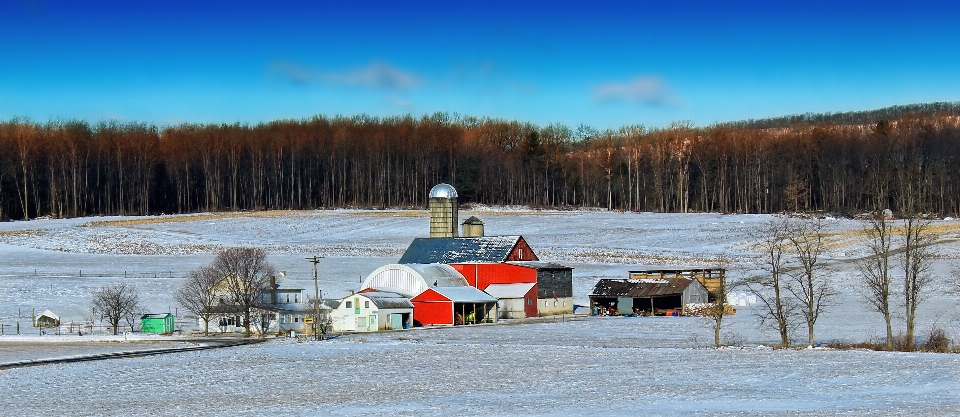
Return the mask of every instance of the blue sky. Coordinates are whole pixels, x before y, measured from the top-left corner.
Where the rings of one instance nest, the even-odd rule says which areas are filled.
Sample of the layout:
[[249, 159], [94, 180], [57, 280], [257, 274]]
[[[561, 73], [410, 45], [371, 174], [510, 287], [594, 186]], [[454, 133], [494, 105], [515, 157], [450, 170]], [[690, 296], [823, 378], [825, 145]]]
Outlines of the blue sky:
[[867, 110], [899, 104], [960, 100], [960, 2], [794, 1], [687, 2], [679, 1], [575, 2], [571, 1], [270, 1], [72, 1], [0, 0], [0, 121], [19, 116], [40, 122], [63, 119], [138, 121], [161, 125], [184, 123], [254, 123], [316, 115], [423, 115], [439, 111], [575, 127], [582, 123], [601, 129], [639, 124], [656, 128], [687, 119], [698, 125], [791, 114]]

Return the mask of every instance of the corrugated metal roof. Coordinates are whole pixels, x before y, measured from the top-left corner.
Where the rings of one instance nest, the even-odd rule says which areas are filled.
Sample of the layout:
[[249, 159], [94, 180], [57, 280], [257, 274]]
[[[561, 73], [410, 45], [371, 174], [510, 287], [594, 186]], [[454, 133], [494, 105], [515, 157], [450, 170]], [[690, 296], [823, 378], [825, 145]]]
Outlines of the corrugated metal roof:
[[464, 263], [497, 263], [504, 262], [522, 237], [519, 236], [485, 236], [481, 237], [431, 238], [417, 238], [410, 245], [398, 263], [403, 264], [420, 264], [439, 263], [443, 264]]
[[391, 309], [412, 308], [414, 307], [410, 299], [397, 293], [377, 291], [370, 291], [368, 292], [359, 293], [359, 295], [369, 298], [378, 308]]
[[456, 303], [495, 303], [499, 300], [490, 295], [473, 287], [468, 286], [464, 287], [432, 287], [431, 289]]
[[568, 269], [572, 270], [573, 268], [569, 267], [559, 264], [551, 262], [539, 261], [511, 261], [505, 263], [509, 264], [536, 269]]
[[516, 283], [512, 284], [491, 284], [483, 291], [498, 299], [508, 299], [523, 298], [533, 287], [536, 283]]
[[455, 269], [449, 265], [439, 264], [390, 264], [379, 268], [369, 275], [361, 286], [361, 290], [368, 289], [373, 289], [381, 291], [394, 292], [407, 297], [413, 297], [432, 287], [455, 287], [468, 286], [466, 279]]
[[590, 296], [611, 297], [621, 297], [644, 298], [668, 296], [682, 294], [685, 289], [693, 282], [700, 282], [687, 278], [678, 278], [676, 279], [601, 279], [594, 288]]

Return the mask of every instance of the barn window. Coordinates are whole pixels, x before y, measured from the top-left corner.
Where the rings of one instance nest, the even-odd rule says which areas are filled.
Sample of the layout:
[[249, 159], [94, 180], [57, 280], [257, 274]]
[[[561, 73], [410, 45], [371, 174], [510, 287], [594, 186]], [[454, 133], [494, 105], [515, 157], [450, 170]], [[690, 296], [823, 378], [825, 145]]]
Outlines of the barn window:
[[529, 305], [532, 305], [532, 298], [528, 298], [526, 299], [527, 303], [525, 304]]
[[346, 301], [345, 304], [345, 308], [348, 309], [354, 308], [352, 306], [352, 302], [350, 301]]
[[370, 308], [370, 303], [369, 301], [365, 301], [364, 304], [364, 308]]
[[365, 317], [358, 317], [357, 320], [357, 328], [366, 328], [367, 326], [367, 318]]

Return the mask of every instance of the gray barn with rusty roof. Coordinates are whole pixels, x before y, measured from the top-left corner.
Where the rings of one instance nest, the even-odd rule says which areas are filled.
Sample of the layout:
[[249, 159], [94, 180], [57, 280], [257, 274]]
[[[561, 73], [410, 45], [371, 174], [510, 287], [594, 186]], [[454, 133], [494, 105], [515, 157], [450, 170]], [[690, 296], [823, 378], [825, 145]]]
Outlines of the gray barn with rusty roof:
[[589, 296], [592, 315], [614, 315], [631, 314], [654, 315], [668, 315], [681, 314], [687, 304], [699, 304], [708, 302], [709, 292], [698, 280], [690, 278], [679, 278], [675, 279], [600, 279]]

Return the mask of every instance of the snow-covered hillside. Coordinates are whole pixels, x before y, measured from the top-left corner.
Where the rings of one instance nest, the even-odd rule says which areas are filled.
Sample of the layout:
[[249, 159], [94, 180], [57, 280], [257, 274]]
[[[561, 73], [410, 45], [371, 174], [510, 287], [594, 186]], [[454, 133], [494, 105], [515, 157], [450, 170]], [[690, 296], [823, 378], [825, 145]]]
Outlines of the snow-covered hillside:
[[[743, 307], [724, 329], [724, 340], [746, 349], [703, 349], [713, 339], [702, 318], [594, 318], [558, 323], [482, 326], [345, 337], [319, 344], [280, 340], [254, 346], [144, 358], [17, 369], [0, 372], [0, 408], [45, 416], [68, 410], [79, 415], [176, 414], [255, 415], [278, 412], [306, 415], [332, 414], [525, 415], [604, 413], [617, 415], [750, 412], [756, 414], [822, 413], [939, 415], [960, 413], [960, 357], [950, 355], [767, 349], [777, 336], [761, 326], [749, 307]], [[218, 247], [246, 245], [268, 248], [274, 266], [312, 289], [312, 264], [303, 258], [321, 254], [320, 285], [326, 297], [344, 296], [377, 267], [397, 261], [411, 240], [428, 234], [426, 211], [325, 211], [210, 214], [137, 218], [92, 218], [0, 223], [0, 321], [29, 326], [29, 313], [57, 305], [88, 307], [92, 290], [123, 279], [136, 286], [150, 311], [175, 311], [172, 294], [187, 271], [209, 262]], [[749, 215], [624, 213], [596, 211], [545, 211], [484, 209], [459, 213], [482, 218], [488, 235], [523, 235], [540, 258], [574, 267], [574, 302], [586, 305], [587, 295], [600, 277], [624, 277], [632, 265], [714, 265], [724, 256], [732, 280], [753, 273], [757, 228], [771, 216]], [[867, 340], [883, 334], [881, 316], [870, 309], [858, 290], [858, 275], [851, 260], [863, 254], [859, 221], [826, 219], [834, 240], [828, 256], [834, 270], [833, 284], [839, 293], [817, 324], [817, 343]], [[943, 282], [930, 289], [919, 311], [918, 334], [939, 326], [958, 340], [959, 297]], [[960, 221], [937, 221], [937, 227], [951, 240], [940, 245], [934, 270], [947, 281], [958, 261]]]

